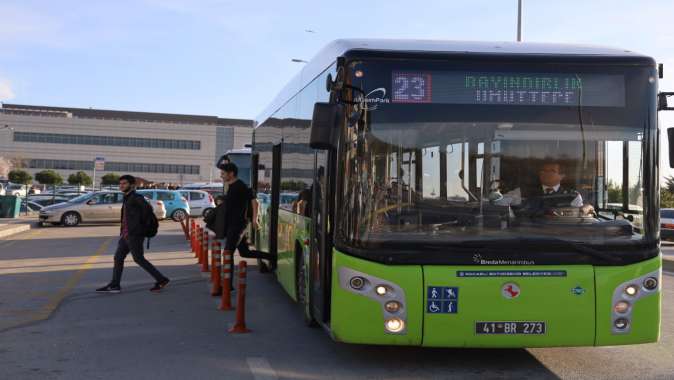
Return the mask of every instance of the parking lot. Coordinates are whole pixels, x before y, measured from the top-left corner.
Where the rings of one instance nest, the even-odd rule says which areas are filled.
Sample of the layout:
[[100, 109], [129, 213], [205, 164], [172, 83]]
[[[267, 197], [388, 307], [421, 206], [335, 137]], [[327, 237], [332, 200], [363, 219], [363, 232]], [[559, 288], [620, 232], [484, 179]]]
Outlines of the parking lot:
[[153, 280], [128, 259], [120, 295], [97, 294], [92, 291], [109, 280], [118, 225], [84, 225], [73, 228], [51, 227], [36, 229], [0, 241], [0, 362], [0, 379], [117, 379], [122, 378], [211, 379], [377, 379], [454, 378], [481, 376], [488, 378], [670, 378], [674, 372], [673, 278], [665, 275], [662, 332], [660, 343], [639, 346], [583, 348], [509, 349], [426, 349], [411, 347], [354, 346], [334, 342], [323, 330], [304, 327], [299, 309], [283, 292], [271, 276], [250, 270], [246, 320], [253, 333], [242, 335], [229, 335], [226, 330], [234, 320], [234, 313], [216, 310], [219, 300], [209, 295], [209, 282], [199, 271], [177, 224], [163, 221], [159, 237], [153, 240], [147, 257], [173, 280], [160, 295], [148, 292]]

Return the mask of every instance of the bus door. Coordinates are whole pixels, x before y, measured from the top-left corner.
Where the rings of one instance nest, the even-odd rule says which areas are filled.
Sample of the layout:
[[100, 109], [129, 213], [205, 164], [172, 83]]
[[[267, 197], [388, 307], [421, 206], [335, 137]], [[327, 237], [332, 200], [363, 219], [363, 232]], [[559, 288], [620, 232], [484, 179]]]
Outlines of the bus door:
[[278, 229], [278, 211], [280, 199], [280, 185], [281, 163], [281, 143], [272, 146], [272, 164], [271, 197], [271, 204], [268, 210], [269, 214], [269, 254], [278, 255], [277, 248], [277, 243], [278, 237], [277, 233]]
[[331, 184], [330, 179], [334, 177], [331, 163], [334, 152], [321, 150], [315, 153], [314, 176], [312, 187], [312, 241], [309, 262], [309, 269], [310, 307], [315, 320], [323, 323], [329, 321], [329, 310], [331, 258], [331, 241], [329, 217], [332, 213], [330, 209], [331, 203], [327, 200], [331, 199]]
[[[259, 153], [253, 153], [251, 156], [251, 165], [250, 186], [253, 193], [255, 197], [257, 197], [258, 191], [258, 173]], [[250, 241], [254, 243], [257, 242], [257, 237], [258, 233], [255, 228], [250, 228]], [[258, 212], [260, 211], [260, 207], [258, 204]]]

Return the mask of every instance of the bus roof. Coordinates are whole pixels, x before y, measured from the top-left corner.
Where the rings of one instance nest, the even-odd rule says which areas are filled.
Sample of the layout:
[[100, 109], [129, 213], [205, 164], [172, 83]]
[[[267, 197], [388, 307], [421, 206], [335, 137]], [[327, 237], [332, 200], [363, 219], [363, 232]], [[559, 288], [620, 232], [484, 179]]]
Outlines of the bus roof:
[[302, 70], [286, 85], [274, 99], [256, 119], [255, 123], [256, 127], [280, 108], [304, 87], [336, 61], [337, 57], [353, 54], [363, 53], [402, 54], [448, 54], [489, 55], [544, 56], [588, 57], [635, 58], [653, 62], [651, 57], [624, 49], [601, 46], [573, 44], [522, 42], [457, 41], [441, 40], [385, 39], [339, 39], [333, 41], [320, 50], [312, 60], [303, 66]]
[[231, 149], [227, 151], [226, 152], [227, 155], [234, 154], [251, 154], [251, 148], [247, 147], [245, 148]]

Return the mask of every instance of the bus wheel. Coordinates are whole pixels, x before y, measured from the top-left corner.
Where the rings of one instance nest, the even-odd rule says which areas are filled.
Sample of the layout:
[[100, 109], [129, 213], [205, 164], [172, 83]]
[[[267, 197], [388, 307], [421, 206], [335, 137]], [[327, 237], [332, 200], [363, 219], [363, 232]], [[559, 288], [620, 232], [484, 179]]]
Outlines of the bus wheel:
[[297, 299], [302, 309], [304, 324], [310, 327], [316, 327], [318, 325], [312, 315], [310, 302], [310, 298], [307, 293], [307, 272], [304, 260], [304, 255], [302, 249], [298, 246], [296, 250], [296, 261], [297, 265], [296, 272], [296, 283]]

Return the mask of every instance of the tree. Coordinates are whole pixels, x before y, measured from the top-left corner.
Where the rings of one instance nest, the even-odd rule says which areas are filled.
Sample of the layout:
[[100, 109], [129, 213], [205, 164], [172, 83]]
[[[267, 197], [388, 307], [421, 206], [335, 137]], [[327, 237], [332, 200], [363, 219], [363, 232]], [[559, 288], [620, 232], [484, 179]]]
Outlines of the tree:
[[608, 202], [611, 203], [622, 203], [622, 187], [616, 183], [610, 180], [609, 179], [607, 188], [608, 196]]
[[120, 175], [116, 173], [110, 173], [103, 175], [101, 178], [101, 184], [104, 185], [117, 185], [119, 182]]
[[673, 193], [668, 190], [664, 188], [660, 188], [660, 207], [663, 208], [674, 208], [674, 193]]
[[70, 185], [78, 185], [91, 186], [93, 182], [92, 183], [92, 178], [86, 173], [83, 171], [79, 171], [75, 173], [70, 175], [67, 180]]
[[12, 182], [26, 185], [32, 181], [32, 176], [27, 172], [23, 170], [19, 169], [11, 170], [8, 174], [8, 179]]
[[63, 183], [63, 179], [60, 174], [52, 170], [44, 170], [37, 173], [34, 178], [42, 184], [47, 185], [59, 185]]
[[668, 191], [671, 193], [674, 193], [674, 176], [667, 176], [669, 177], [665, 177], [665, 183], [663, 187]]
[[292, 191], [300, 191], [308, 187], [304, 182], [300, 181], [288, 180], [290, 181], [285, 181], [281, 182], [280, 187], [283, 192], [283, 190]]

